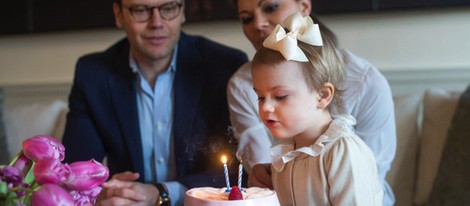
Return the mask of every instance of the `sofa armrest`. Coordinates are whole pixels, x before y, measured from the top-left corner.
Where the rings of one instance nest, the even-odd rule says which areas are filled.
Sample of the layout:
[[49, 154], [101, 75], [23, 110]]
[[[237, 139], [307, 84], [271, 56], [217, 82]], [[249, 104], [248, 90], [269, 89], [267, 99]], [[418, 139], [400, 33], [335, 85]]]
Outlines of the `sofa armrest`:
[[53, 135], [62, 135], [63, 131], [63, 126], [65, 123], [65, 114], [68, 109], [67, 103], [62, 100], [53, 100], [55, 101], [37, 102], [27, 104], [4, 106], [4, 119], [7, 139], [8, 151], [11, 157], [15, 156], [21, 149], [23, 141], [31, 136], [40, 135], [49, 135], [59, 139], [62, 137]]

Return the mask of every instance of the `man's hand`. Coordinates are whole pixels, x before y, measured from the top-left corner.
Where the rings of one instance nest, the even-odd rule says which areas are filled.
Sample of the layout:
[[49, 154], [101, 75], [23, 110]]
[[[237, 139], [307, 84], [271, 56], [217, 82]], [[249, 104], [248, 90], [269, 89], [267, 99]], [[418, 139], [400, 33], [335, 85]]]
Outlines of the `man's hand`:
[[253, 186], [267, 188], [273, 189], [272, 181], [271, 176], [271, 164], [256, 164], [252, 169], [252, 171], [248, 178], [249, 186]]
[[146, 184], [135, 182], [139, 177], [139, 173], [123, 172], [114, 175], [109, 181], [102, 184], [103, 189], [98, 198], [96, 205], [102, 206], [113, 205], [140, 205], [144, 206], [149, 205], [155, 205], [157, 200], [159, 196], [159, 193], [156, 187], [150, 184]]

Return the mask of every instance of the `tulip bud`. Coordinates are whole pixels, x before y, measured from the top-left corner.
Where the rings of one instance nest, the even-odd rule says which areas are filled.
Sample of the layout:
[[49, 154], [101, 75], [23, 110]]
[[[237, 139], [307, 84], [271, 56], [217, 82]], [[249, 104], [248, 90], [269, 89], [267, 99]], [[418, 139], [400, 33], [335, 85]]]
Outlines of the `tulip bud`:
[[57, 159], [61, 161], [64, 159], [64, 154], [65, 148], [60, 141], [52, 137], [48, 136], [44, 136], [34, 136], [23, 141], [23, 152], [25, 156], [34, 161], [40, 160], [44, 158], [50, 158]]
[[109, 175], [109, 171], [107, 167], [98, 162], [94, 160], [84, 161], [75, 162], [70, 164], [71, 173], [64, 182], [67, 187], [73, 190], [83, 191], [92, 189], [102, 184], [108, 179]]
[[2, 179], [6, 182], [15, 185], [20, 185], [23, 181], [23, 177], [22, 173], [18, 168], [11, 166], [5, 166], [2, 170], [0, 179]]
[[32, 195], [31, 199], [32, 205], [37, 206], [52, 206], [50, 205], [59, 206], [71, 206], [75, 205], [71, 197], [66, 190], [65, 190], [61, 187], [57, 185], [51, 184], [45, 184], [41, 186], [41, 188], [37, 191], [35, 191]]
[[[1, 194], [5, 195], [9, 189], [17, 187], [20, 188], [29, 188], [29, 185], [24, 182], [24, 180], [22, 172], [17, 168], [13, 166], [6, 166], [2, 169], [0, 169], [0, 183], [1, 187], [2, 187], [0, 193]], [[21, 197], [25, 195], [27, 193], [23, 190], [19, 189], [15, 191], [17, 197]], [[1, 195], [0, 195], [0, 201], [1, 199]], [[5, 183], [1, 184], [3, 182]]]
[[36, 179], [36, 182], [40, 185], [46, 184], [49, 183], [54, 184], [58, 184], [65, 180], [65, 178], [71, 173], [70, 169], [68, 165], [63, 165], [59, 160], [50, 158], [47, 158], [37, 161], [33, 171]]

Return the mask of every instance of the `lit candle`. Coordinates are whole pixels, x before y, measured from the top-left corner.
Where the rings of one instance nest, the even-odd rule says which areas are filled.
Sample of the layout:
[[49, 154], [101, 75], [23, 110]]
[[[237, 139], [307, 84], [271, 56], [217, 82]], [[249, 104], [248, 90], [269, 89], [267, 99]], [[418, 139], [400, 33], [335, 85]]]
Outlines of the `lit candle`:
[[240, 160], [239, 168], [238, 179], [238, 187], [240, 190], [241, 192], [242, 190], [242, 179], [243, 169], [242, 160]]
[[225, 178], [227, 187], [226, 192], [230, 192], [230, 185], [228, 173], [227, 163], [226, 165], [227, 160], [225, 156], [222, 156], [222, 160], [224, 168]]

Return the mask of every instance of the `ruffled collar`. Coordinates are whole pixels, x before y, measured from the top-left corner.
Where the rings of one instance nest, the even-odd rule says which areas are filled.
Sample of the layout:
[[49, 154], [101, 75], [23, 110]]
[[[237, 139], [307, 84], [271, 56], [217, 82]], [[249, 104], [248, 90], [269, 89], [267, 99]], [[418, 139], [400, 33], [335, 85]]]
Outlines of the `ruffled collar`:
[[326, 132], [317, 139], [314, 144], [294, 150], [294, 143], [282, 143], [271, 148], [271, 152], [272, 160], [272, 165], [276, 171], [281, 172], [283, 169], [285, 164], [290, 161], [294, 159], [298, 156], [304, 154], [314, 157], [320, 155], [323, 151], [327, 143], [332, 142], [346, 135], [351, 133], [353, 131], [353, 127], [356, 123], [356, 120], [350, 115], [336, 115], [331, 123], [328, 128]]

